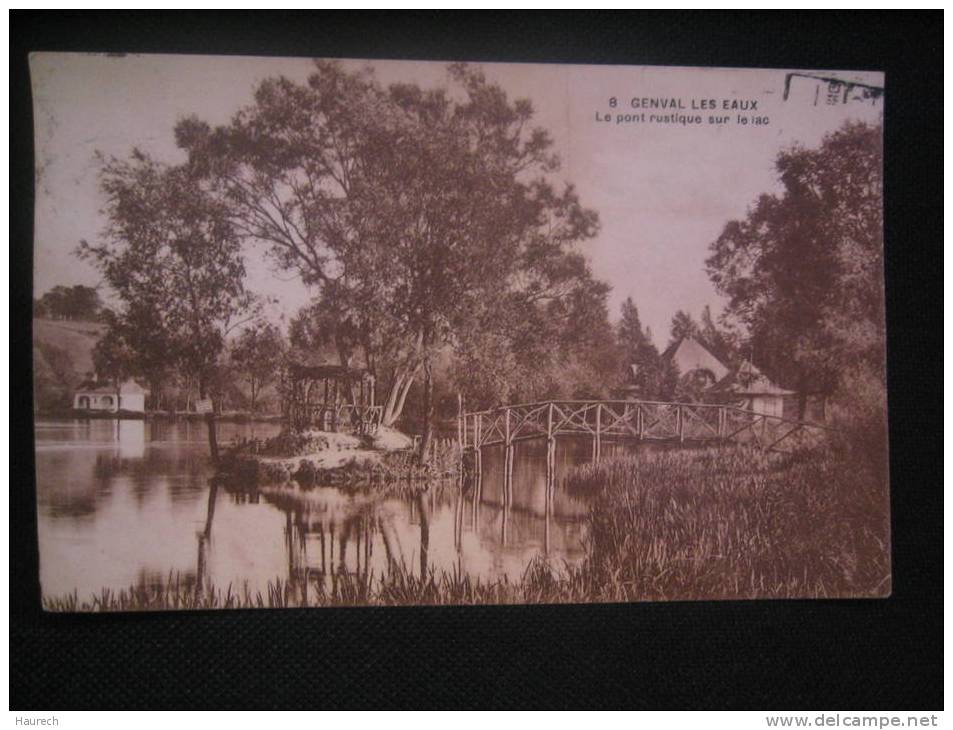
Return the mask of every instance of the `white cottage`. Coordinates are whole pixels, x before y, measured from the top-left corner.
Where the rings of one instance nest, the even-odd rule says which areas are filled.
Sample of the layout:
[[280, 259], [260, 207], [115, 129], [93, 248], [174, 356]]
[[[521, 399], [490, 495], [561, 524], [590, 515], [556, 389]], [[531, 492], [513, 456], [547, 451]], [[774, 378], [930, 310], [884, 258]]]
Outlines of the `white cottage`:
[[738, 367], [733, 369], [719, 358], [702, 341], [687, 335], [675, 342], [663, 353], [663, 357], [674, 363], [684, 381], [690, 382], [703, 400], [711, 402], [732, 403], [752, 412], [772, 416], [783, 417], [785, 399], [794, 393], [782, 388], [770, 380], [748, 360], [744, 360]]
[[97, 412], [110, 412], [114, 413], [119, 411], [141, 413], [145, 412], [145, 397], [146, 391], [133, 380], [128, 380], [120, 385], [118, 389], [113, 385], [103, 381], [87, 380], [78, 387], [74, 394], [73, 408], [80, 411]]
[[774, 383], [762, 373], [748, 360], [744, 360], [738, 368], [716, 385], [713, 391], [722, 394], [731, 399], [736, 399], [740, 406], [746, 410], [771, 416], [784, 417], [784, 401], [786, 397], [793, 395], [794, 391], [784, 389]]

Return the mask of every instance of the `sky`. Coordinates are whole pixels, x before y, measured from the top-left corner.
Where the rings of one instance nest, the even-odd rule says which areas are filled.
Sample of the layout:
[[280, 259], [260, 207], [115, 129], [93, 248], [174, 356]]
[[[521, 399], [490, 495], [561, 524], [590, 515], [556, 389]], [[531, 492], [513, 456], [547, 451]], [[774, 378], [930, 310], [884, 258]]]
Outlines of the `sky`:
[[[478, 64], [489, 80], [500, 84], [511, 98], [528, 98], [536, 111], [534, 123], [550, 131], [563, 164], [557, 176], [576, 185], [583, 204], [598, 211], [601, 223], [599, 236], [580, 245], [597, 277], [611, 284], [610, 317], [615, 321], [622, 301], [631, 295], [659, 347], [666, 344], [671, 316], [680, 308], [697, 316], [707, 304], [717, 316], [724, 304], [703, 271], [708, 249], [728, 221], [741, 218], [760, 194], [779, 190], [773, 163], [779, 151], [796, 143], [813, 148], [848, 119], [879, 121], [882, 101], [863, 97], [861, 88], [831, 87], [817, 76], [884, 87], [883, 73], [871, 72], [804, 71], [789, 79], [787, 99], [783, 98], [789, 70], [772, 70], [522, 64]], [[102, 285], [98, 271], [74, 256], [79, 240], [96, 241], [104, 227], [95, 153], [124, 157], [135, 147], [173, 165], [185, 159], [173, 142], [173, 126], [183, 116], [194, 114], [213, 125], [226, 123], [237, 110], [251, 102], [254, 86], [267, 77], [281, 75], [303, 82], [312, 70], [310, 59], [167, 55], [110, 56], [95, 54], [38, 53], [31, 56], [37, 171], [34, 289], [37, 296], [58, 284]], [[292, 273], [276, 271], [257, 247], [248, 255], [249, 288], [278, 301], [268, 309], [272, 319], [289, 318], [310, 295]], [[379, 61], [345, 61], [354, 68], [371, 65], [382, 82], [415, 82], [425, 87], [446, 84], [446, 63]]]

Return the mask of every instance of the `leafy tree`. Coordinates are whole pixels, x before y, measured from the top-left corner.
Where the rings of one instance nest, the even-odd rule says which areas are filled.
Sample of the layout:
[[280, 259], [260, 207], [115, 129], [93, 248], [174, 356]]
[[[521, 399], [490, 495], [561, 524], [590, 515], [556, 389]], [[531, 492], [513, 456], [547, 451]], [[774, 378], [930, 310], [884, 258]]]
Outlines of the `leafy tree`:
[[639, 365], [647, 365], [652, 360], [658, 357], [658, 352], [651, 339], [648, 328], [643, 328], [638, 310], [630, 296], [622, 303], [620, 320], [617, 326], [617, 339], [627, 366], [632, 364]]
[[723, 362], [730, 366], [737, 364], [739, 344], [736, 333], [716, 323], [712, 317], [710, 308], [707, 304], [702, 312], [698, 335], [707, 347]]
[[487, 321], [458, 334], [454, 345], [451, 379], [456, 389], [463, 393], [467, 404], [481, 406], [555, 398], [584, 398], [607, 397], [619, 379], [620, 361], [606, 307], [607, 286], [580, 273], [573, 296], [543, 304], [527, 302], [489, 310], [492, 314]]
[[114, 315], [109, 316], [121, 330], [123, 337], [135, 354], [135, 372], [148, 383], [153, 408], [161, 410], [163, 401], [163, 388], [170, 379], [176, 363], [169, 355], [176, 352], [173, 334], [165, 327], [161, 309], [141, 302], [131, 302], [126, 306], [121, 318]]
[[693, 338], [698, 337], [700, 330], [699, 326], [690, 313], [682, 310], [678, 310], [672, 320], [670, 327], [670, 345], [684, 338], [691, 337]]
[[247, 328], [238, 337], [231, 349], [230, 358], [240, 377], [248, 384], [250, 395], [250, 408], [252, 412], [256, 411], [258, 399], [263, 388], [277, 380], [284, 355], [285, 345], [281, 332], [275, 325], [268, 323], [258, 323]]
[[423, 416], [421, 454], [426, 455], [432, 432], [435, 364], [440, 353], [451, 347], [472, 353], [470, 334], [497, 336], [514, 312], [563, 318], [591, 282], [585, 259], [571, 247], [596, 233], [597, 215], [582, 207], [571, 185], [558, 190], [547, 178], [558, 166], [548, 133], [530, 127], [533, 111], [528, 100], [509, 101], [501, 88], [488, 83], [481, 73], [460, 65], [449, 67], [453, 90], [396, 84], [384, 89], [369, 71], [347, 73], [334, 63], [320, 62], [304, 86], [282, 78], [265, 80], [256, 91], [254, 105], [241, 111], [228, 126], [214, 130], [196, 119], [184, 120], [177, 129], [178, 140], [229, 206], [230, 218], [242, 236], [266, 243], [280, 265], [297, 272], [305, 283], [316, 287], [318, 304], [340, 325], [332, 330], [342, 352], [358, 351], [383, 387], [386, 425], [399, 418], [412, 383], [422, 376]]
[[326, 305], [323, 298], [316, 298], [309, 304], [301, 308], [291, 320], [289, 326], [289, 343], [294, 350], [297, 357], [307, 360], [309, 354], [321, 360], [337, 357], [343, 366], [350, 366], [360, 350], [360, 332], [348, 319], [339, 317], [338, 312]]
[[57, 285], [38, 299], [34, 299], [34, 309], [36, 316], [73, 320], [98, 320], [102, 306], [98, 292], [95, 288], [81, 285], [67, 286]]
[[672, 397], [678, 378], [677, 370], [671, 362], [663, 359], [653, 343], [650, 330], [642, 327], [637, 307], [629, 296], [622, 304], [621, 315], [616, 334], [626, 367], [634, 369], [630, 377], [640, 397], [651, 399], [666, 400]]
[[96, 343], [92, 352], [93, 364], [98, 377], [111, 383], [118, 391], [122, 383], [132, 376], [136, 369], [136, 357], [135, 353], [116, 328], [110, 328]]
[[[188, 166], [172, 167], [158, 163], [137, 150], [129, 160], [101, 159], [100, 182], [106, 201], [107, 226], [100, 244], [81, 242], [78, 254], [93, 261], [124, 306], [116, 316], [129, 328], [135, 325], [141, 312], [147, 313], [168, 349], [167, 360], [197, 379], [200, 399], [209, 395], [209, 385], [224, 349], [226, 336], [253, 308], [253, 299], [244, 286], [245, 269], [239, 241], [222, 203], [203, 192]], [[218, 448], [213, 415], [206, 416], [212, 458], [218, 460]], [[142, 355], [144, 346], [141, 340], [128, 342]]]
[[141, 302], [132, 302], [119, 314], [111, 310], [103, 310], [101, 319], [108, 325], [107, 333], [96, 345], [102, 351], [100, 363], [96, 369], [100, 376], [113, 380], [119, 378], [120, 382], [130, 377], [144, 378], [148, 384], [153, 408], [158, 409], [162, 407], [162, 391], [173, 367], [171, 342], [162, 324], [160, 313]]
[[706, 269], [718, 290], [729, 298], [727, 313], [748, 329], [749, 343], [763, 368], [799, 394], [799, 414], [803, 417], [809, 392], [834, 392], [843, 373], [862, 365], [882, 383], [884, 376], [882, 273], [883, 259], [882, 220], [882, 126], [851, 122], [826, 137], [816, 150], [795, 146], [779, 154], [775, 165], [784, 190], [776, 195], [761, 195], [744, 220], [730, 221], [712, 246]]

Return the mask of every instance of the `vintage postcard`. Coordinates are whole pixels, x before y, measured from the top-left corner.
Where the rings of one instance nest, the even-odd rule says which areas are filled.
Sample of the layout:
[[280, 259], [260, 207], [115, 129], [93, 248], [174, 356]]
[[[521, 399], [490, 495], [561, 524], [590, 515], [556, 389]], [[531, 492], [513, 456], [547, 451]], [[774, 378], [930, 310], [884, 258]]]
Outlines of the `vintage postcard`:
[[875, 72], [417, 62], [201, 56], [38, 53], [31, 57], [36, 146], [35, 263], [33, 333], [36, 476], [42, 605], [51, 612], [315, 606], [587, 602], [888, 596], [891, 586], [886, 410], [882, 202], [884, 75]]

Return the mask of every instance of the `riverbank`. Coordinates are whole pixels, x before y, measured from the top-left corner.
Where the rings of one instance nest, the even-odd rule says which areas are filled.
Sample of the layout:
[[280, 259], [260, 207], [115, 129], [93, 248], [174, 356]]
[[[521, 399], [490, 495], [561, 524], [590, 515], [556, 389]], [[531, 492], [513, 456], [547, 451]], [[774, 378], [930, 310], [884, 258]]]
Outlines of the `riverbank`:
[[84, 601], [73, 595], [43, 599], [46, 610], [103, 611], [305, 606], [440, 604], [554, 603], [832, 597], [882, 597], [890, 594], [889, 523], [886, 484], [876, 478], [876, 470], [852, 458], [850, 451], [830, 449], [793, 455], [770, 454], [739, 448], [649, 452], [579, 467], [568, 473], [565, 488], [595, 495], [587, 518], [586, 559], [575, 568], [535, 558], [519, 580], [484, 581], [456, 570], [419, 573], [396, 561], [383, 573], [331, 573], [324, 583], [273, 579], [262, 594], [245, 586], [185, 585], [171, 578], [166, 586], [103, 592]]
[[[189, 412], [148, 411], [144, 412], [120, 410], [116, 412], [110, 411], [96, 411], [72, 409], [47, 410], [36, 412], [35, 419], [40, 420], [74, 419], [99, 420], [150, 420], [174, 422], [179, 421], [204, 422], [205, 418], [204, 414]], [[223, 414], [216, 414], [215, 419], [216, 423], [268, 423], [273, 424], [282, 423], [283, 419], [281, 415], [253, 414], [242, 412], [228, 412]]]

